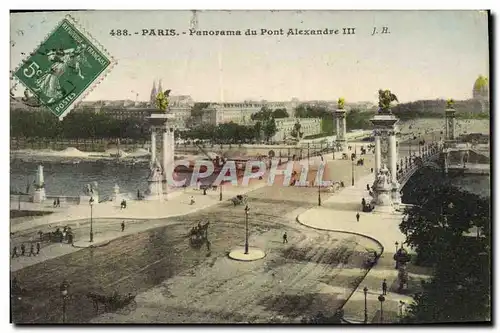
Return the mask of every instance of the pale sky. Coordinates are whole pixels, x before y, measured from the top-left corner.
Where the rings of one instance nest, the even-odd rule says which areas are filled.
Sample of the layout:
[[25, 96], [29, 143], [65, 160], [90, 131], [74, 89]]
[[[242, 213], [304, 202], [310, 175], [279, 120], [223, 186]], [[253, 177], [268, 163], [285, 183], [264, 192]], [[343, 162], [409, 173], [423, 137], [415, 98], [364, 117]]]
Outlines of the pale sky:
[[[342, 95], [347, 102], [366, 101], [376, 102], [378, 89], [391, 89], [402, 102], [422, 99], [453, 98], [458, 100], [471, 98], [473, 82], [480, 74], [489, 76], [488, 18], [486, 13], [475, 11], [228, 11], [197, 12], [198, 30], [222, 30], [271, 29], [325, 29], [357, 28], [355, 35], [299, 36], [188, 36], [193, 14], [189, 11], [89, 11], [70, 13], [78, 22], [115, 57], [117, 64], [108, 76], [87, 96], [86, 100], [102, 100], [131, 99], [148, 100], [153, 80], [162, 79], [163, 88], [170, 88], [173, 95], [190, 95], [197, 101], [242, 101], [246, 99], [277, 101], [287, 101], [294, 97], [304, 100], [335, 100]], [[68, 12], [11, 14], [11, 61], [10, 67], [13, 71], [25, 56], [34, 49]], [[180, 36], [141, 36], [142, 29], [176, 29]], [[114, 37], [109, 34], [111, 29], [126, 29], [140, 34], [126, 37]], [[374, 27], [380, 30], [386, 25], [391, 33], [371, 35]]]

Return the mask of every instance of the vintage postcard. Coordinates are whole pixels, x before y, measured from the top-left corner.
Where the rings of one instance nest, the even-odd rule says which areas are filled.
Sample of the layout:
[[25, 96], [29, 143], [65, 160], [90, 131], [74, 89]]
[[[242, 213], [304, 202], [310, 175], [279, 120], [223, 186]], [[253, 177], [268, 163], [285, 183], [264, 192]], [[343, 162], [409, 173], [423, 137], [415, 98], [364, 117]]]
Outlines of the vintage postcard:
[[95, 324], [110, 323], [155, 324], [203, 323], [375, 325], [386, 324], [491, 323], [491, 283], [490, 37], [491, 20], [489, 11], [200, 11], [82, 11], [10, 12], [10, 321], [15, 324]]

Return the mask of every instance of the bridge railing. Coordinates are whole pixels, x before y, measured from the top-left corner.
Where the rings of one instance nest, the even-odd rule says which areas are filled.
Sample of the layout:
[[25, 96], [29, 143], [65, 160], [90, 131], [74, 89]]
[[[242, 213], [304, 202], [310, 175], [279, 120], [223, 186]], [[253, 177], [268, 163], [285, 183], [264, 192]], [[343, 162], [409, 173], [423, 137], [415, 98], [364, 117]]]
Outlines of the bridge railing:
[[441, 144], [437, 143], [434, 143], [428, 146], [423, 146], [420, 150], [409, 157], [407, 156], [404, 160], [405, 162], [400, 163], [399, 170], [397, 175], [397, 179], [399, 183], [403, 185], [418, 169], [422, 167], [424, 163], [433, 159], [439, 154], [442, 148]]

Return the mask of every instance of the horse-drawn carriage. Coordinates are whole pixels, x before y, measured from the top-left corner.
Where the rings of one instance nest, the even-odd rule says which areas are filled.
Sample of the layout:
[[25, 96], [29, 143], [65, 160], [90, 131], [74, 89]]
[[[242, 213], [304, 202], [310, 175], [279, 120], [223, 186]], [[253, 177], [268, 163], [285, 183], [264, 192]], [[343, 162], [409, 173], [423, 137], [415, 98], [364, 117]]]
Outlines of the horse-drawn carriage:
[[208, 229], [210, 222], [208, 221], [203, 224], [199, 223], [198, 224], [198, 225], [192, 228], [191, 229], [188, 235], [190, 239], [190, 244], [195, 247], [201, 247], [203, 243], [207, 240], [208, 236]]
[[238, 205], [242, 205], [242, 204], [246, 205], [248, 202], [248, 197], [245, 195], [237, 195], [237, 196], [232, 198], [231, 200], [234, 206]]
[[127, 295], [120, 295], [116, 292], [111, 295], [112, 296], [90, 292], [86, 295], [93, 303], [96, 314], [99, 314], [99, 304], [102, 304], [104, 307], [104, 312], [113, 312], [120, 311], [124, 313], [122, 314], [127, 314], [136, 309], [137, 305], [135, 298], [137, 296], [130, 293]]

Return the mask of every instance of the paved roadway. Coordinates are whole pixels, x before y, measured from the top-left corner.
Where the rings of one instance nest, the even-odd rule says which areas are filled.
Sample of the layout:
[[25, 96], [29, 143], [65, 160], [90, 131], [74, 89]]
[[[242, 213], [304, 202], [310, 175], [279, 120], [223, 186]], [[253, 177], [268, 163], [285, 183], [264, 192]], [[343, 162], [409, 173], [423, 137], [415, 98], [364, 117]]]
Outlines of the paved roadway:
[[[232, 203], [225, 202], [217, 206], [181, 218], [169, 219], [170, 225], [117, 239], [107, 246], [99, 248], [88, 248], [37, 264], [11, 273], [27, 291], [20, 298], [13, 298], [13, 321], [17, 323], [61, 323], [62, 306], [59, 287], [64, 278], [68, 280], [70, 298], [67, 302], [67, 322], [78, 323], [90, 321], [95, 315], [92, 303], [85, 297], [88, 291], [110, 294], [117, 290], [121, 294], [133, 293], [140, 294], [185, 271], [196, 270], [209, 261], [224, 260], [229, 249], [244, 244], [244, 215], [242, 206], [233, 207]], [[319, 232], [297, 225], [293, 221], [300, 211], [317, 204], [317, 188], [274, 187], [256, 190], [249, 194], [252, 211], [250, 215], [251, 241], [273, 252], [267, 257], [283, 261], [311, 262], [313, 266], [290, 265], [297, 270], [290, 269], [286, 276], [290, 288], [296, 287], [302, 281], [294, 275], [299, 274], [312, 278], [311, 286], [317, 286], [319, 277], [333, 273], [341, 261], [357, 267], [362, 267], [362, 257], [370, 245], [363, 239], [348, 240], [353, 244], [350, 254], [346, 257], [345, 246], [339, 248], [334, 245], [345, 241], [324, 232]], [[164, 315], [150, 319], [159, 322], [201, 322], [208, 321], [217, 322], [246, 320], [249, 309], [239, 313], [230, 307], [224, 307], [226, 300], [220, 298], [218, 312], [200, 307], [195, 310], [170, 306], [169, 315], [176, 313], [174, 317]], [[208, 219], [211, 223], [209, 231], [211, 250], [191, 248], [186, 233], [202, 219]], [[290, 320], [302, 316], [306, 308], [298, 312], [289, 307], [285, 299], [278, 300], [270, 298], [270, 289], [263, 296], [268, 302], [266, 320], [270, 320], [272, 311], [281, 313]], [[360, 273], [359, 268], [354, 275], [330, 282], [347, 291], [340, 297], [336, 296], [329, 300], [329, 308], [333, 310], [344, 302], [344, 297], [354, 286]], [[300, 248], [292, 247], [285, 251], [281, 243], [281, 234], [287, 230], [289, 239]], [[185, 290], [186, 297], [194, 297], [206, 288], [202, 288], [197, 291]], [[258, 289], [253, 290], [249, 286], [246, 297], [254, 297]], [[108, 319], [109, 322], [122, 322], [127, 320], [121, 317]], [[252, 319], [263, 318], [263, 313], [254, 313]], [[231, 293], [241, 302], [246, 296]], [[212, 279], [208, 276], [202, 276], [202, 280]], [[206, 313], [212, 313], [212, 317], [207, 317]], [[140, 322], [134, 315], [134, 322]], [[329, 194], [323, 193], [325, 199]]]

